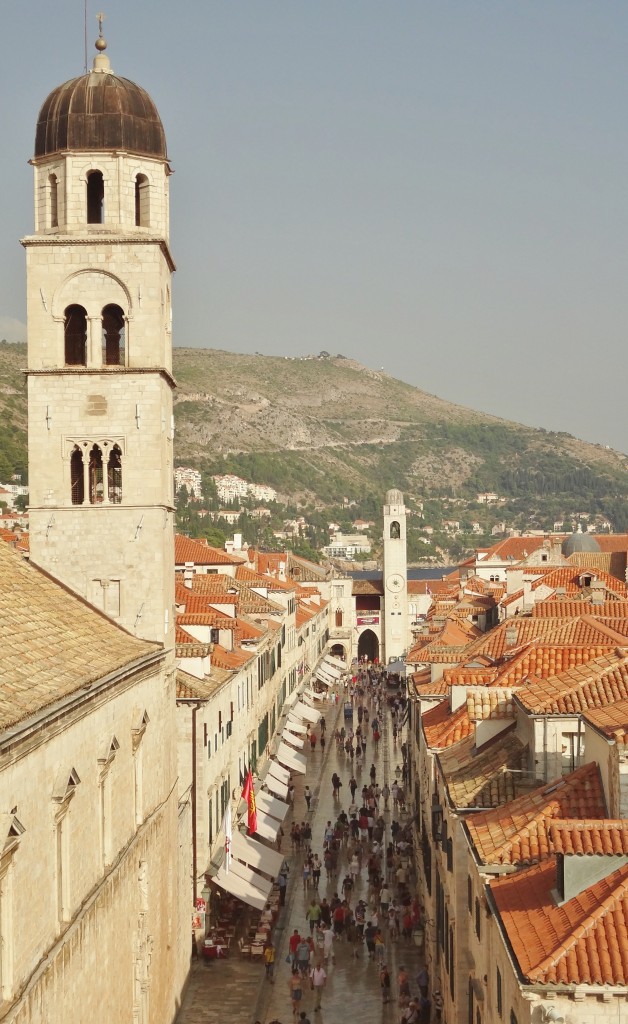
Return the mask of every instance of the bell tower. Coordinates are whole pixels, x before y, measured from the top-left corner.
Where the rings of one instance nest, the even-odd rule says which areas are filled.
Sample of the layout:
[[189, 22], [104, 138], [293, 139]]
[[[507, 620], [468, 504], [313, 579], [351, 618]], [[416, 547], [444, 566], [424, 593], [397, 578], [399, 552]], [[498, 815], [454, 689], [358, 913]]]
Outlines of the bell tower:
[[34, 562], [135, 635], [172, 646], [174, 593], [173, 390], [171, 339], [171, 276], [175, 268], [169, 249], [169, 167], [164, 130], [152, 99], [142, 88], [112, 72], [101, 30], [91, 71], [58, 87], [47, 97], [38, 117], [34, 159], [35, 232], [22, 240], [27, 260], [28, 381], [31, 553]]
[[406, 512], [402, 492], [396, 489], [392, 489], [387, 492], [383, 509], [383, 544], [384, 626], [382, 633], [384, 642], [384, 659], [386, 663], [400, 657], [406, 650], [408, 634], [407, 554], [406, 535]]

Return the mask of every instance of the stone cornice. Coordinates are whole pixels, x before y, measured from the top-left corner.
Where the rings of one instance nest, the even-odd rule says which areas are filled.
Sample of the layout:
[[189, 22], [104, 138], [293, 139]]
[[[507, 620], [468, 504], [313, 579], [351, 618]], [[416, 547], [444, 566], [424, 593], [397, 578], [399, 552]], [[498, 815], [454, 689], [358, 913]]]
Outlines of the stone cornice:
[[27, 376], [55, 376], [78, 375], [89, 375], [93, 376], [104, 375], [110, 376], [138, 374], [142, 375], [151, 374], [162, 376], [173, 390], [177, 388], [177, 383], [170, 371], [163, 367], [126, 367], [116, 366], [95, 368], [89, 367], [67, 367], [63, 366], [35, 369], [23, 368], [21, 372]]
[[88, 246], [108, 244], [113, 245], [136, 245], [157, 244], [165, 258], [169, 268], [173, 272], [177, 270], [167, 242], [162, 236], [130, 234], [115, 234], [104, 231], [86, 235], [55, 234], [43, 235], [31, 235], [21, 238], [20, 242], [25, 248], [36, 247], [65, 247], [69, 245]]

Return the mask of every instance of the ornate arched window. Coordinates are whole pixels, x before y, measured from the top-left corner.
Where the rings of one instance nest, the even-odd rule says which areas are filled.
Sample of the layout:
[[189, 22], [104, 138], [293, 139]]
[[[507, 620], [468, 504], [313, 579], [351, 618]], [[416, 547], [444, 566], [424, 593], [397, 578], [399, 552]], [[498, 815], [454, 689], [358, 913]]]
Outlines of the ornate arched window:
[[343, 612], [342, 608], [338, 607], [335, 612], [335, 627], [342, 627], [343, 623]]
[[103, 365], [125, 365], [125, 320], [123, 310], [117, 305], [111, 304], [104, 307], [102, 311], [102, 359]]
[[104, 180], [102, 172], [98, 171], [90, 171], [87, 176], [87, 224], [104, 224]]
[[390, 539], [400, 539], [400, 525], [398, 521], [393, 521], [390, 526]]
[[119, 445], [114, 445], [110, 452], [107, 467], [107, 477], [108, 499], [111, 504], [120, 504], [122, 500], [122, 480], [121, 451]]
[[103, 502], [104, 498], [103, 464], [102, 451], [98, 445], [94, 444], [90, 451], [89, 458], [89, 498], [90, 504], [99, 504]]
[[149, 181], [145, 174], [138, 174], [135, 179], [135, 226], [150, 227], [150, 206]]
[[64, 316], [64, 325], [65, 365], [70, 366], [87, 366], [87, 314], [85, 309], [78, 305], [71, 305], [66, 308]]
[[84, 504], [84, 470], [83, 453], [79, 447], [75, 445], [72, 451], [70, 460], [71, 480], [71, 500], [73, 505]]

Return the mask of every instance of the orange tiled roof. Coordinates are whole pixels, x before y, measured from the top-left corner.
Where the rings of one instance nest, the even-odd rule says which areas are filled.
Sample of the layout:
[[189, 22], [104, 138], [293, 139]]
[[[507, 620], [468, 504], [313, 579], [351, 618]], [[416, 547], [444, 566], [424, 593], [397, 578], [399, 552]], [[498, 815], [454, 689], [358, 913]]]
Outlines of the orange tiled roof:
[[469, 736], [473, 728], [464, 705], [455, 712], [451, 712], [448, 700], [443, 700], [424, 714], [421, 719], [421, 723], [427, 746], [432, 749], [442, 749], [450, 746]]
[[468, 816], [465, 823], [478, 861], [482, 864], [530, 864], [546, 859], [554, 851], [548, 835], [555, 819], [604, 817], [606, 810], [603, 790], [598, 766], [593, 763], [581, 767], [568, 775], [521, 796], [495, 809]]
[[295, 624], [297, 629], [300, 628], [313, 618], [314, 618], [318, 610], [314, 610], [307, 607], [300, 603], [296, 607]]
[[628, 618], [628, 601], [618, 599], [606, 601], [600, 604], [593, 605], [589, 599], [569, 599], [556, 594], [543, 601], [535, 603], [530, 611], [533, 618], [577, 617], [585, 612], [591, 614], [600, 619], [609, 619]]
[[471, 687], [467, 691], [467, 697], [466, 706], [469, 719], [473, 723], [490, 719], [514, 719], [515, 713], [511, 688], [489, 688], [491, 689], [482, 688], [476, 689]]
[[244, 561], [243, 557], [229, 554], [221, 549], [210, 547], [205, 541], [189, 538], [179, 534], [175, 534], [175, 565], [182, 565], [189, 562], [199, 565], [240, 565]]
[[513, 561], [520, 562], [545, 544], [545, 537], [510, 537], [499, 542], [487, 549], [478, 549], [478, 551], [486, 551], [486, 556], [477, 564], [482, 565], [492, 558], [503, 560], [513, 559]]
[[567, 821], [555, 821], [550, 828], [550, 839], [553, 850], [556, 854], [573, 855], [605, 855], [628, 856], [628, 820], [624, 819], [615, 820], [602, 818], [601, 820]]
[[275, 577], [257, 572], [245, 566], [238, 566], [236, 570], [236, 580], [246, 583], [250, 586], [265, 587], [270, 590], [294, 592], [297, 586], [294, 582], [281, 580]]
[[220, 668], [236, 670], [246, 663], [254, 657], [251, 653], [236, 649], [232, 651], [227, 650], [219, 644], [215, 644], [211, 657], [212, 665]]
[[584, 714], [584, 719], [607, 737], [622, 745], [628, 745], [628, 700], [617, 700], [609, 705], [587, 710]]
[[628, 866], [622, 867], [558, 907], [551, 892], [556, 886], [556, 863], [553, 857], [539, 865], [492, 882], [490, 890], [505, 932], [524, 979], [529, 983], [583, 985], [628, 985]]
[[532, 714], [578, 714], [589, 709], [605, 709], [614, 703], [628, 698], [628, 654], [620, 649], [545, 680], [534, 679], [516, 693], [516, 698], [524, 710]]
[[574, 594], [581, 593], [583, 588], [580, 581], [583, 576], [591, 576], [604, 584], [607, 590], [619, 597], [626, 597], [628, 593], [627, 585], [603, 570], [589, 570], [577, 565], [571, 565], [554, 569], [533, 582], [531, 587], [533, 591], [543, 586], [553, 589], [563, 588], [567, 594]]
[[477, 753], [474, 747], [474, 737], [470, 736], [436, 755], [441, 768], [450, 802], [459, 809], [478, 807], [485, 808], [497, 806], [513, 799], [526, 789], [535, 787], [537, 782], [528, 779], [525, 774], [527, 767], [527, 748], [512, 731], [512, 726], [506, 729]]

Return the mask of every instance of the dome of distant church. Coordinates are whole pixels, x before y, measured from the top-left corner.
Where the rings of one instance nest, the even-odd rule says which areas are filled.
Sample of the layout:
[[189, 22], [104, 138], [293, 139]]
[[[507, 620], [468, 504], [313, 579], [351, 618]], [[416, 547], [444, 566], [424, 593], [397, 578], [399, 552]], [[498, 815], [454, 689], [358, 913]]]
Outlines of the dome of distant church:
[[598, 543], [591, 534], [575, 532], [565, 539], [561, 546], [562, 553], [566, 558], [575, 553], [582, 552], [599, 553], [601, 549]]
[[162, 123], [154, 103], [146, 91], [132, 81], [115, 75], [111, 70], [108, 57], [100, 52], [95, 58], [92, 70], [86, 74], [68, 81], [54, 89], [44, 102], [38, 117], [35, 144], [35, 158], [65, 151], [120, 151], [167, 160], [165, 135]]
[[403, 496], [402, 492], [398, 489], [389, 489], [386, 494], [386, 499], [385, 503], [388, 505], [403, 505]]

